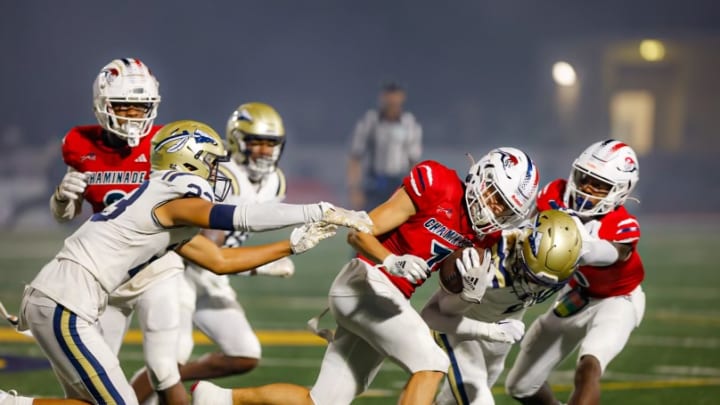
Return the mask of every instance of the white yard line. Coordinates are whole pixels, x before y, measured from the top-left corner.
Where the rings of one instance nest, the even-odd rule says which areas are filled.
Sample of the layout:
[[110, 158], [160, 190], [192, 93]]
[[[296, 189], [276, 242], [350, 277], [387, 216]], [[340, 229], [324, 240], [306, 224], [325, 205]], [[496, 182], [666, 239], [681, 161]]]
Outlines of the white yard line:
[[628, 344], [631, 346], [656, 347], [685, 348], [694, 349], [716, 349], [720, 348], [720, 338], [689, 337], [677, 336], [664, 336], [642, 335], [632, 335]]

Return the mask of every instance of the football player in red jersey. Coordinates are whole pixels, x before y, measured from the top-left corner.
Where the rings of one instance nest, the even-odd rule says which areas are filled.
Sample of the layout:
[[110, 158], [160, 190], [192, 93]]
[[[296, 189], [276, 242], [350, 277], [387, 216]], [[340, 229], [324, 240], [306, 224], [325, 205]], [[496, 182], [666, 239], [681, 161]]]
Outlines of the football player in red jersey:
[[60, 223], [71, 220], [80, 213], [83, 200], [87, 200], [91, 205], [94, 213], [101, 211], [104, 207], [123, 197], [147, 179], [150, 170], [149, 155], [151, 137], [161, 127], [153, 125], [160, 99], [158, 82], [147, 67], [139, 59], [125, 58], [113, 60], [101, 70], [93, 85], [94, 111], [99, 124], [73, 127], [63, 138], [62, 156], [69, 169], [50, 200], [51, 212]]
[[598, 404], [600, 397], [600, 379], [609, 362], [623, 349], [631, 333], [641, 323], [645, 305], [645, 297], [640, 285], [644, 277], [644, 269], [637, 248], [640, 232], [638, 220], [626, 210], [624, 205], [639, 180], [637, 156], [630, 146], [615, 140], [594, 143], [575, 160], [569, 180], [558, 179], [547, 185], [538, 196], [538, 209], [561, 208], [575, 214], [584, 224], [583, 247], [584, 251], [577, 276], [561, 293], [557, 303], [531, 325], [522, 343], [520, 352], [506, 381], [506, 388], [511, 395], [523, 404], [558, 404], [546, 381], [551, 371], [579, 345], [578, 359], [575, 374], [575, 387], [568, 404]]
[[409, 298], [446, 256], [461, 247], [473, 246], [488, 247], [497, 242], [500, 229], [517, 226], [533, 209], [538, 183], [538, 172], [535, 165], [525, 153], [513, 148], [498, 148], [472, 166], [464, 183], [454, 171], [434, 161], [424, 161], [413, 167], [399, 189], [385, 202], [369, 213], [375, 225], [371, 233], [350, 233], [349, 242], [359, 253], [358, 257], [350, 261], [337, 276], [329, 292], [330, 309], [338, 325], [334, 336], [327, 349], [319, 375], [312, 389], [290, 384], [278, 384], [246, 389], [223, 389], [204, 381], [197, 384], [193, 391], [193, 404], [298, 404], [339, 405], [348, 404], [368, 388], [385, 359], [389, 357], [412, 375], [401, 395], [399, 404], [428, 405], [432, 403], [439, 383], [450, 365], [446, 354], [436, 345], [426, 324], [409, 302]]

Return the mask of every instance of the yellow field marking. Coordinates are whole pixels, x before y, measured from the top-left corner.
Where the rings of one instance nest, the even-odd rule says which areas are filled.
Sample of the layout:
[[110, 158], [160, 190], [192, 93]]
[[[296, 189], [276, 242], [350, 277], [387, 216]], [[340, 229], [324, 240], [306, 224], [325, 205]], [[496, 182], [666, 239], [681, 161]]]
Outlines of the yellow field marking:
[[[256, 333], [262, 345], [269, 346], [324, 346], [328, 343], [321, 338], [307, 331], [299, 330], [258, 330]], [[0, 330], [0, 343], [34, 343], [33, 339], [25, 336], [8, 327], [2, 327]], [[130, 329], [122, 342], [126, 344], [142, 344], [142, 331], [135, 329]], [[213, 344], [211, 340], [201, 332], [195, 331], [193, 334], [193, 338], [196, 345], [209, 345]]]

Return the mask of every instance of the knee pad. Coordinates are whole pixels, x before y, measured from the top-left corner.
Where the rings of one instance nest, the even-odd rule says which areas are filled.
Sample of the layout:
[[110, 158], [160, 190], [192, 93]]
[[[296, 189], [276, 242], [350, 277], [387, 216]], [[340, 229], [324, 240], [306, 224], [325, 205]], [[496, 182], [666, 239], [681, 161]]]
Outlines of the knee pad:
[[192, 334], [181, 333], [178, 340], [177, 345], [177, 359], [176, 359], [179, 364], [186, 364], [190, 358], [194, 347], [194, 343]]
[[181, 381], [177, 362], [172, 358], [156, 358], [151, 360], [147, 360], [147, 366], [150, 376], [151, 384], [155, 390], [160, 391], [167, 389]]

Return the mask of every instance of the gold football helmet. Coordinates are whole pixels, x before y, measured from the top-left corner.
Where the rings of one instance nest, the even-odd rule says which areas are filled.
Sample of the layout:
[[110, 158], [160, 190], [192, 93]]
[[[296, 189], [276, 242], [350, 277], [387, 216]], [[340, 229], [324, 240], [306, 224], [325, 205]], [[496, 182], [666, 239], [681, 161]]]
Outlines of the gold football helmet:
[[223, 201], [229, 190], [230, 184], [227, 178], [221, 175], [218, 171], [219, 163], [229, 160], [221, 137], [209, 126], [201, 122], [189, 120], [174, 121], [167, 124], [155, 134], [151, 142], [151, 167], [152, 171], [170, 170], [195, 174], [205, 179], [214, 187], [216, 200]]
[[[242, 164], [248, 167], [251, 180], [257, 181], [264, 176], [275, 171], [285, 145], [285, 131], [282, 119], [275, 109], [266, 103], [252, 102], [241, 105], [233, 112], [228, 121], [226, 133], [230, 154], [237, 163]], [[272, 156], [256, 158], [251, 158], [248, 143], [253, 141], [270, 141], [273, 146]]]
[[567, 282], [573, 275], [582, 252], [582, 238], [575, 222], [569, 214], [555, 210], [548, 210], [538, 213], [531, 229], [525, 231], [518, 247], [518, 260], [521, 274], [512, 281], [517, 293], [523, 293], [527, 295], [534, 295], [533, 292], [550, 289], [554, 291]]

